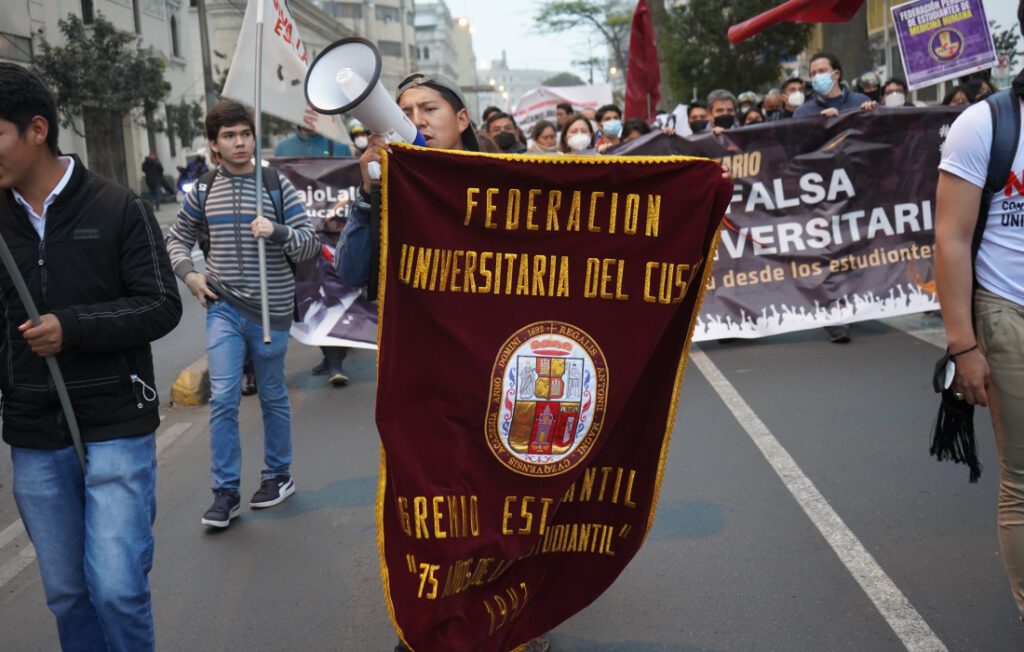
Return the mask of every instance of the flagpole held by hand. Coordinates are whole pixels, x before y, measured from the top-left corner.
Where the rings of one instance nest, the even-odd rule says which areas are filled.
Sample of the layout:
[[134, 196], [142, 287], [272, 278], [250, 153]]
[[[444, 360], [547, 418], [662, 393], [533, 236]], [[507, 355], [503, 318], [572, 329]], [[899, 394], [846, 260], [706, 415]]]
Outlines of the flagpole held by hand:
[[[261, 143], [262, 130], [261, 111], [261, 94], [262, 60], [264, 16], [264, 0], [257, 0], [256, 37], [256, 49], [254, 105], [255, 143], [254, 153], [255, 163], [254, 179], [256, 190], [256, 216], [263, 216], [263, 198]], [[271, 343], [269, 316], [269, 309], [266, 272], [266, 253], [265, 238], [261, 236], [257, 238], [258, 254], [258, 265], [260, 300], [263, 342], [267, 344]]]

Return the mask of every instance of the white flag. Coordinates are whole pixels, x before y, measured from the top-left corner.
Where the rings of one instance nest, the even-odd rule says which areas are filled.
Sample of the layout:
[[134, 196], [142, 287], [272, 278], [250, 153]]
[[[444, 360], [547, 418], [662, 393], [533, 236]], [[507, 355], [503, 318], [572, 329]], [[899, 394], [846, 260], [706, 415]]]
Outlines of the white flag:
[[[298, 27], [283, 0], [264, 0], [261, 111], [312, 130], [332, 140], [340, 141], [344, 139], [345, 130], [337, 116], [323, 115], [314, 111], [305, 101], [304, 82], [309, 63], [304, 43], [299, 34]], [[256, 58], [256, 0], [249, 0], [227, 79], [222, 94], [251, 107], [254, 103], [254, 93]]]
[[595, 109], [602, 105], [612, 103], [612, 91], [610, 83], [584, 86], [549, 87], [541, 86], [527, 92], [521, 97], [512, 113], [516, 123], [525, 133], [529, 133], [534, 123], [542, 119], [555, 123], [557, 103], [570, 103], [577, 113], [589, 107]]

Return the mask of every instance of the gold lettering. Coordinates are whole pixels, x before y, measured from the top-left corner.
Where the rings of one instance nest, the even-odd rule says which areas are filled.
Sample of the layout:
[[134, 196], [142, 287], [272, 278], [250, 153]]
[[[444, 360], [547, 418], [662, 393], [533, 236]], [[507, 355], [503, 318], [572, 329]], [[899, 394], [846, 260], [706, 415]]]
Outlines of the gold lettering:
[[614, 235], [616, 227], [617, 213], [618, 193], [611, 193], [610, 197], [609, 224], [609, 233]]
[[531, 296], [545, 296], [544, 287], [544, 276], [546, 271], [547, 259], [542, 255], [535, 255], [533, 258], [533, 274]]
[[513, 188], [509, 190], [508, 197], [508, 202], [506, 218], [506, 230], [517, 230], [519, 223], [519, 219], [521, 199], [521, 190]]
[[472, 209], [478, 205], [478, 202], [474, 200], [474, 196], [480, 192], [480, 188], [467, 188], [466, 217], [465, 215], [464, 226], [468, 226], [470, 224], [472, 213]]
[[404, 497], [399, 497], [397, 501], [398, 507], [400, 526], [403, 532], [407, 536], [412, 536], [411, 524], [408, 509], [408, 500]]
[[535, 501], [535, 497], [529, 496], [522, 497], [520, 515], [525, 520], [525, 524], [518, 530], [518, 534], [526, 535], [530, 533], [532, 525], [533, 517], [532, 513], [528, 509], [529, 504]]
[[562, 256], [560, 259], [560, 264], [558, 286], [556, 296], [561, 297], [569, 297], [569, 260], [567, 256]]
[[546, 220], [546, 230], [551, 231], [556, 231], [560, 230], [557, 212], [561, 205], [562, 193], [558, 190], [550, 190], [548, 196], [548, 204]]
[[524, 253], [520, 255], [519, 264], [519, 269], [516, 292], [517, 295], [530, 295], [529, 272], [530, 268], [528, 255]]
[[475, 537], [480, 535], [480, 529], [478, 505], [478, 499], [475, 495], [470, 497], [470, 513], [469, 517], [470, 531], [471, 535]]
[[[594, 224], [598, 198], [599, 199], [604, 196], [604, 192], [596, 191], [591, 193], [591, 197], [588, 216], [588, 231], [593, 232], [599, 232], [602, 230]], [[616, 197], [618, 195], [612, 195]]]
[[599, 502], [604, 500], [604, 495], [607, 482], [608, 475], [613, 469], [613, 467], [601, 467], [602, 476], [602, 480], [599, 492], [598, 499]]
[[428, 284], [429, 269], [431, 264], [431, 260], [433, 251], [431, 249], [417, 248], [415, 272], [413, 280], [413, 289], [426, 288]]
[[626, 492], [622, 504], [628, 507], [635, 508], [636, 504], [631, 500], [632, 491], [635, 475], [635, 470], [630, 470], [626, 488]]
[[513, 535], [514, 533], [508, 526], [508, 520], [513, 516], [509, 510], [510, 503], [516, 502], [516, 496], [507, 496], [505, 499], [502, 517], [502, 535]]
[[542, 511], [541, 512], [538, 534], [544, 534], [546, 530], [548, 511], [550, 506], [554, 501], [550, 498], [541, 498]]
[[588, 467], [584, 471], [579, 499], [581, 502], [590, 500], [597, 472], [597, 468]]
[[616, 473], [616, 477], [611, 500], [612, 504], [617, 503], [623, 472], [623, 468], [618, 467]]
[[648, 195], [647, 210], [645, 225], [645, 235], [651, 237], [658, 237], [660, 218], [661, 194], [657, 195]]
[[476, 286], [474, 274], [477, 263], [477, 253], [471, 250], [465, 252], [465, 264], [463, 288], [463, 292], [476, 292]]
[[625, 233], [633, 236], [637, 232], [638, 214], [640, 199], [639, 194], [631, 194], [627, 195], [625, 207], [624, 222], [623, 228]]
[[409, 245], [402, 244], [400, 256], [399, 277], [400, 282], [407, 285], [410, 283], [412, 274], [412, 256]]
[[453, 255], [453, 258], [451, 266], [450, 291], [455, 292], [460, 292], [461, 290], [459, 283], [458, 277], [461, 272], [459, 265], [460, 263], [460, 259], [464, 256], [465, 252], [462, 250], [456, 250]]
[[481, 293], [487, 293], [491, 291], [492, 273], [488, 267], [489, 263], [493, 258], [493, 252], [482, 252], [479, 257], [479, 271], [485, 282], [480, 286], [478, 291]]
[[496, 209], [496, 207], [493, 201], [494, 196], [498, 194], [499, 190], [498, 188], [488, 188], [486, 192], [485, 215], [485, 228], [492, 229], [496, 228], [496, 225], [493, 220], [493, 215]]
[[581, 207], [581, 191], [573, 191], [572, 200], [566, 227], [567, 231], [574, 231], [578, 232], [580, 229]]
[[434, 537], [437, 539], [447, 538], [447, 534], [441, 527], [441, 523], [443, 516], [441, 509], [445, 501], [443, 496], [434, 496], [432, 499], [433, 521], [434, 529]]
[[530, 189], [528, 192], [526, 219], [526, 226], [527, 230], [538, 230], [539, 228], [533, 221], [533, 217], [536, 211], [535, 198], [543, 192], [539, 189]]
[[426, 497], [422, 496], [416, 496], [413, 503], [416, 533], [416, 538], [429, 538], [429, 531], [426, 524], [427, 516], [427, 504]]

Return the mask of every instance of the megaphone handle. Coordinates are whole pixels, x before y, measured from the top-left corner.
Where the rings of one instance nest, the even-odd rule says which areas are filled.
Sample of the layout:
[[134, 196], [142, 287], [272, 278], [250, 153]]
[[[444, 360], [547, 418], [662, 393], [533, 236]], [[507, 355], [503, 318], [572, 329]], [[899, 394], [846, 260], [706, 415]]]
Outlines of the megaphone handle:
[[376, 161], [370, 161], [367, 166], [367, 171], [371, 179], [376, 180], [380, 180], [382, 172], [380, 163]]

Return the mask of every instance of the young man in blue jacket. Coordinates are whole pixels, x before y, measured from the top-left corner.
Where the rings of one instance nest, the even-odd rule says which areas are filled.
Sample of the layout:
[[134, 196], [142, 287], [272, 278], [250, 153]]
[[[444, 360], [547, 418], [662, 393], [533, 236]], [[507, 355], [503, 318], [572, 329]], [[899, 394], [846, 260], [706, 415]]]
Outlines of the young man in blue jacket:
[[[39, 325], [33, 325], [6, 269], [0, 269], [0, 312], [4, 334], [0, 380], [3, 402], [3, 438], [11, 447], [14, 495], [25, 529], [34, 544], [48, 606], [55, 616], [63, 650], [139, 652], [155, 649], [148, 573], [152, 565], [156, 470], [154, 430], [160, 425], [150, 344], [173, 329], [181, 317], [181, 303], [156, 219], [141, 199], [122, 186], [88, 171], [78, 157], [59, 155], [57, 111], [54, 97], [37, 76], [16, 64], [0, 63], [0, 235], [8, 246], [41, 316]], [[54, 356], [59, 364], [85, 448], [86, 467], [83, 473], [45, 358]]]

